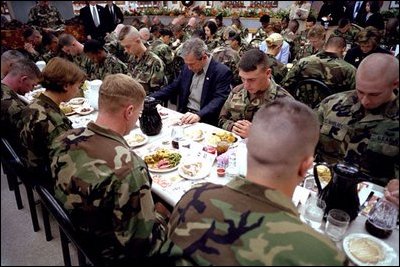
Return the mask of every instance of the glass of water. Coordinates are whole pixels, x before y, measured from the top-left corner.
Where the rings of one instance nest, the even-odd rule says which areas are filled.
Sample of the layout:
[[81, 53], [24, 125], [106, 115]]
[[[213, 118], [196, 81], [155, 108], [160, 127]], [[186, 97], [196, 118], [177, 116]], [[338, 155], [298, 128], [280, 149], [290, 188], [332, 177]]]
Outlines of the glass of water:
[[304, 221], [314, 229], [318, 231], [318, 232], [322, 232], [321, 227], [324, 215], [324, 213], [326, 206], [326, 202], [316, 196], [317, 195], [311, 195], [306, 202], [304, 207], [303, 216]]
[[350, 220], [350, 216], [345, 211], [337, 209], [331, 209], [328, 213], [325, 227], [325, 231], [326, 235], [332, 239], [333, 241], [337, 242], [341, 240], [345, 234], [349, 225]]

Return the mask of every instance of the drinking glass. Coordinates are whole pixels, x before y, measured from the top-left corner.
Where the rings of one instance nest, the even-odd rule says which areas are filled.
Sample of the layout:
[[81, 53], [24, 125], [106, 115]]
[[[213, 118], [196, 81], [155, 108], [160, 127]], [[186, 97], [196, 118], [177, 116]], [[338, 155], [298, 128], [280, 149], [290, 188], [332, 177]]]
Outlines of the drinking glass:
[[230, 144], [226, 141], [219, 141], [217, 144], [216, 148], [217, 152], [217, 155], [220, 155], [226, 152], [229, 148]]
[[328, 213], [325, 227], [325, 231], [326, 235], [332, 239], [333, 241], [337, 242], [341, 240], [346, 232], [349, 225], [350, 220], [350, 216], [345, 211], [337, 209], [331, 209]]
[[324, 212], [326, 205], [325, 201], [319, 198], [315, 195], [311, 195], [306, 202], [304, 207], [303, 216], [304, 221], [314, 229], [320, 232], [322, 232], [320, 228], [323, 220]]
[[369, 214], [365, 226], [367, 231], [371, 234], [379, 238], [388, 238], [396, 227], [398, 215], [398, 208], [393, 203], [386, 200], [386, 199], [382, 198], [374, 205]]

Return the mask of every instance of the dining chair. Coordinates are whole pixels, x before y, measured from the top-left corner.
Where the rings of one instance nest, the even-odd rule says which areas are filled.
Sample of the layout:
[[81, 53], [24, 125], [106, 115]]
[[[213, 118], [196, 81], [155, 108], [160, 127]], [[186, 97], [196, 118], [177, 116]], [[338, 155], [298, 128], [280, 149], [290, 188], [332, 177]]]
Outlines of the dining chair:
[[295, 99], [307, 105], [312, 108], [314, 108], [326, 97], [334, 93], [325, 83], [319, 80], [312, 78], [307, 78], [297, 83], [294, 89], [293, 94]]
[[256, 38], [252, 39], [249, 43], [249, 46], [253, 48], [259, 48], [260, 45], [263, 40], [260, 38]]
[[[26, 190], [28, 203], [30, 211], [33, 228], [35, 232], [39, 231], [40, 229], [36, 207], [40, 202], [36, 202], [34, 196], [34, 191], [35, 179], [22, 162], [20, 158], [6, 138], [1, 137], [1, 144], [2, 154], [1, 152], [2, 164], [8, 165], [7, 170], [12, 177], [13, 189], [19, 193], [19, 184], [18, 179], [21, 180], [24, 185]], [[48, 214], [46, 210], [45, 211], [42, 206], [42, 215], [43, 223], [45, 230], [46, 240], [48, 241], [52, 240], [51, 228]], [[17, 207], [20, 200], [21, 199], [17, 200]], [[20, 198], [19, 194], [18, 198]], [[22, 201], [21, 204], [22, 207]]]

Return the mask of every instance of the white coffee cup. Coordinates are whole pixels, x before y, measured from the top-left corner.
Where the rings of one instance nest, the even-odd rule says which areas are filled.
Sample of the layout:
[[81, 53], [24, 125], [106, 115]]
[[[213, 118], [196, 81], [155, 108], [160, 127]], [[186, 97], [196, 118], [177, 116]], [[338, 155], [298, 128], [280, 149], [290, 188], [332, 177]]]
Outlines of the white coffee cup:
[[89, 103], [94, 109], [98, 110], [98, 102], [100, 86], [101, 86], [102, 82], [101, 80], [92, 80], [94, 81], [89, 81], [89, 89], [84, 91], [85, 97], [86, 98], [87, 98]]

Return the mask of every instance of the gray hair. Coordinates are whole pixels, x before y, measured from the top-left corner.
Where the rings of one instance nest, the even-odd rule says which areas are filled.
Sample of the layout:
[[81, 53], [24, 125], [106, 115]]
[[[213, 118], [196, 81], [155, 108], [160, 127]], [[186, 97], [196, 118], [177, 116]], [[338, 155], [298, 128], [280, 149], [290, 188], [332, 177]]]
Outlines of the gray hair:
[[207, 47], [204, 41], [198, 38], [192, 38], [183, 43], [180, 57], [186, 57], [187, 55], [192, 54], [194, 55], [196, 59], [200, 60], [207, 51]]
[[17, 61], [12, 64], [8, 73], [9, 75], [13, 76], [24, 75], [29, 77], [33, 79], [41, 79], [42, 77], [42, 73], [38, 67], [34, 62], [29, 59], [25, 58], [24, 58]]

